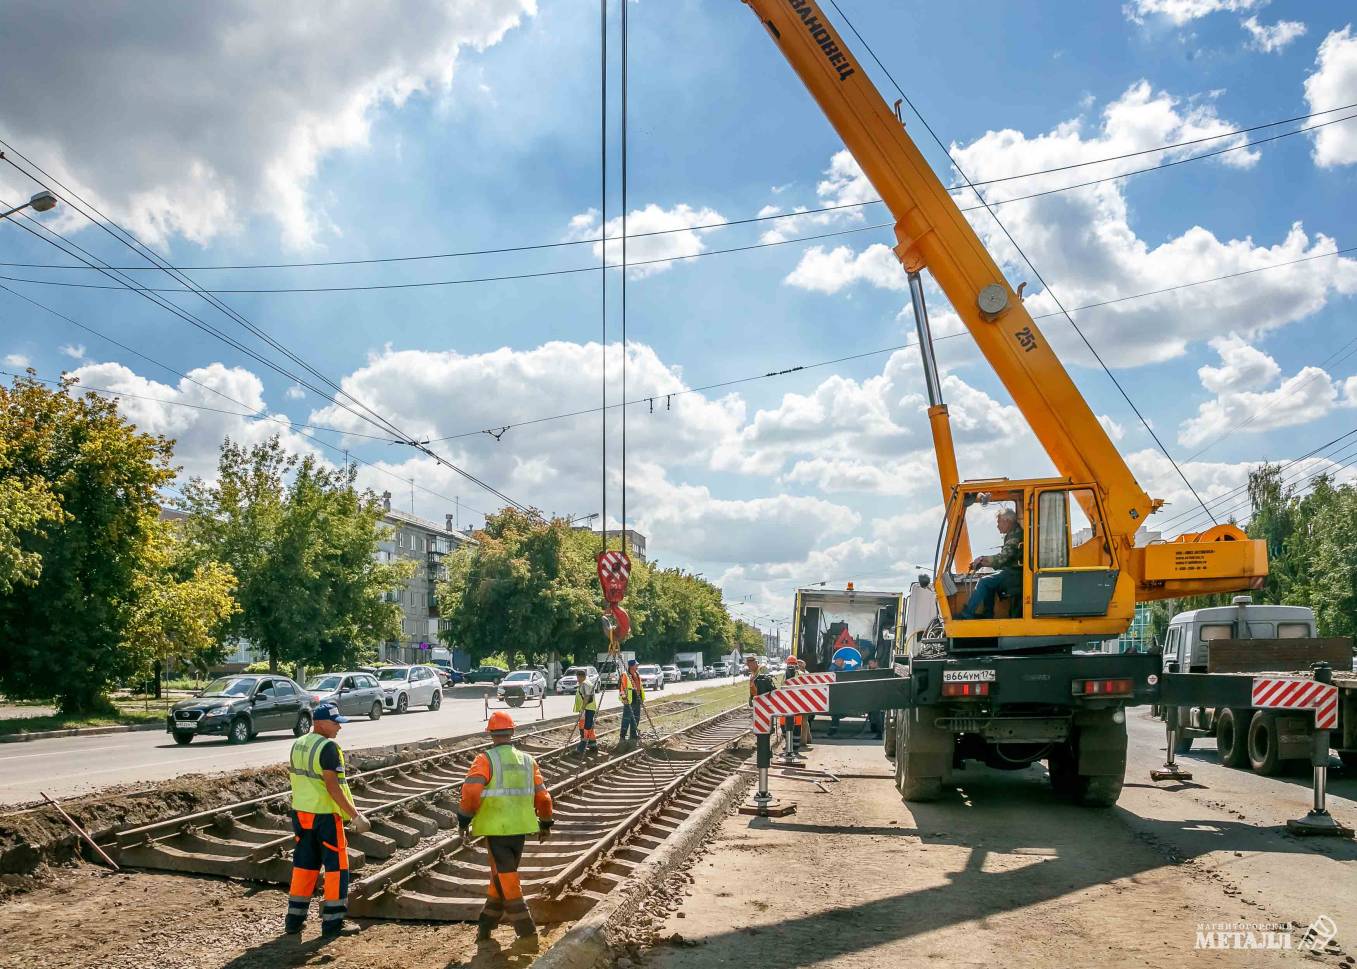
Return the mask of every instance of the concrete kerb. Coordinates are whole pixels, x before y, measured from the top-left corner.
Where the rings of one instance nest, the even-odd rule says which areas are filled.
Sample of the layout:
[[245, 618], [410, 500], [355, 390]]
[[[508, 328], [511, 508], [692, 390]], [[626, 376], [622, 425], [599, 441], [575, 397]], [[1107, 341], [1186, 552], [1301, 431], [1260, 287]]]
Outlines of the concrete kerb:
[[0, 743], [14, 743], [77, 736], [106, 734], [165, 729], [165, 723], [161, 721], [126, 725], [115, 725], [95, 727], [68, 728], [56, 730], [38, 731], [0, 736]]
[[610, 964], [612, 958], [608, 938], [609, 930], [627, 919], [666, 876], [686, 860], [716, 826], [720, 824], [732, 805], [742, 799], [750, 783], [748, 776], [736, 773], [724, 780], [700, 809], [681, 823], [659, 848], [637, 868], [630, 878], [604, 899], [554, 943], [549, 950], [533, 963], [534, 969], [592, 969]]

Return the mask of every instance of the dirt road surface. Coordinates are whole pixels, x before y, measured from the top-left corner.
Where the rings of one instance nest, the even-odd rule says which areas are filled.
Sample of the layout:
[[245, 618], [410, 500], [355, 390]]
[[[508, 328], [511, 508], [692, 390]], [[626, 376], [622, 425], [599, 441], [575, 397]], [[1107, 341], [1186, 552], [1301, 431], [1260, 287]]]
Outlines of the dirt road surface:
[[[661, 943], [641, 951], [641, 965], [658, 969], [831, 967], [845, 969], [900, 965], [1066, 969], [1070, 967], [1273, 967], [1307, 965], [1345, 969], [1357, 963], [1357, 844], [1303, 841], [1278, 832], [1278, 825], [1308, 808], [1309, 788], [1302, 774], [1270, 779], [1219, 767], [1209, 747], [1183, 758], [1196, 774], [1192, 783], [1152, 786], [1146, 776], [1163, 758], [1162, 727], [1133, 713], [1130, 782], [1116, 809], [1089, 810], [1056, 803], [1039, 768], [1008, 774], [968, 769], [958, 790], [934, 805], [903, 805], [878, 745], [869, 739], [821, 740], [810, 757], [844, 777], [824, 795], [805, 784], [774, 783], [778, 793], [799, 801], [799, 814], [779, 821], [730, 816], [702, 858], [645, 909], [651, 920], [630, 930]], [[507, 929], [500, 949], [476, 950], [472, 925], [366, 923], [356, 936], [321, 946], [314, 918], [300, 944], [278, 937], [285, 897], [281, 889], [159, 873], [110, 874], [87, 866], [60, 871], [47, 885], [0, 902], [0, 968], [50, 966], [97, 969], [259, 969], [305, 965], [352, 969], [527, 966], [533, 957], [513, 950]], [[1195, 948], [1198, 930], [1216, 923], [1252, 923], [1299, 939], [1321, 913], [1337, 922], [1337, 943], [1321, 953]], [[1333, 775], [1331, 809], [1342, 818], [1357, 821], [1357, 779]], [[547, 944], [564, 932], [553, 926]]]
[[[782, 820], [728, 817], [707, 855], [688, 872], [695, 881], [680, 898], [657, 898], [650, 912], [661, 916], [652, 936], [665, 941], [644, 953], [644, 964], [660, 969], [833, 967], [847, 969], [900, 965], [1039, 967], [1106, 966], [1126, 967], [1353, 965], [1357, 947], [1357, 849], [1352, 842], [1304, 841], [1279, 833], [1275, 826], [1308, 809], [1308, 781], [1302, 774], [1271, 780], [1218, 766], [1210, 742], [1184, 760], [1196, 774], [1192, 783], [1153, 786], [1146, 775], [1163, 760], [1162, 726], [1133, 712], [1130, 781], [1116, 809], [1093, 810], [1055, 803], [1040, 768], [1005, 774], [968, 768], [959, 789], [933, 805], [903, 805], [894, 789], [891, 764], [870, 739], [817, 742], [808, 762], [849, 776], [822, 795], [806, 784], [774, 782], [774, 793], [798, 801], [798, 814]], [[1337, 944], [1318, 956], [1283, 950], [1197, 949], [1197, 932], [1218, 923], [1265, 923], [1299, 939], [1321, 913], [1337, 921]], [[1357, 779], [1334, 776], [1331, 811], [1357, 822]]]

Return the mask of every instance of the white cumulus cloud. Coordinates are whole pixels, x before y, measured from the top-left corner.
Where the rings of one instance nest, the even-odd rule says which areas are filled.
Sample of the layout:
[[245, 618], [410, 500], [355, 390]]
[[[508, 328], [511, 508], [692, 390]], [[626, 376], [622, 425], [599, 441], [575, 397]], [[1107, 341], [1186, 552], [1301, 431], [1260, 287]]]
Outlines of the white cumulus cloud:
[[[1311, 111], [1319, 111], [1357, 102], [1357, 37], [1349, 25], [1327, 35], [1318, 50], [1315, 69], [1304, 81], [1304, 94]], [[1357, 163], [1357, 129], [1351, 123], [1329, 125], [1314, 132], [1313, 159], [1318, 166], [1327, 167]]]
[[20, 369], [24, 369], [29, 367], [31, 363], [30, 358], [22, 354], [7, 354], [4, 359], [6, 365], [12, 367]]
[[1203, 387], [1215, 394], [1215, 398], [1200, 404], [1197, 415], [1183, 422], [1178, 433], [1178, 442], [1187, 447], [1197, 447], [1225, 433], [1253, 433], [1310, 423], [1325, 416], [1342, 403], [1345, 390], [1322, 368], [1310, 366], [1279, 382], [1281, 368], [1272, 357], [1249, 345], [1236, 335], [1211, 341], [1221, 360], [1220, 366], [1203, 365], [1198, 371]]
[[1162, 17], [1175, 25], [1180, 26], [1217, 12], [1243, 12], [1264, 6], [1268, 0], [1131, 0], [1122, 7], [1126, 17], [1136, 23], [1143, 23], [1150, 17]]
[[162, 246], [177, 235], [200, 243], [239, 226], [242, 212], [277, 219], [285, 242], [297, 248], [312, 244], [328, 218], [308, 190], [319, 165], [331, 152], [365, 145], [374, 116], [384, 107], [401, 105], [416, 93], [447, 90], [463, 51], [485, 49], [535, 11], [535, 0], [417, 0], [393, 8], [377, 4], [232, 0], [192, 6], [160, 2], [85, 6], [78, 12], [40, 0], [13, 0], [4, 6], [8, 29], [0, 31], [0, 89], [24, 95], [5, 98], [5, 136], [30, 157], [148, 241]]
[[787, 284], [806, 290], [831, 294], [860, 282], [891, 290], [903, 290], [907, 288], [907, 277], [899, 261], [890, 248], [884, 244], [875, 243], [858, 253], [848, 246], [838, 246], [828, 250], [818, 245], [812, 246], [804, 251], [796, 267], [784, 279]]
[[1278, 52], [1307, 32], [1307, 27], [1302, 21], [1282, 20], [1270, 25], [1260, 23], [1255, 15], [1241, 20], [1241, 25], [1251, 37], [1251, 45], [1266, 53]]
[[[683, 202], [667, 209], [652, 203], [628, 213], [626, 232], [628, 237], [626, 257], [631, 278], [638, 278], [662, 272], [672, 267], [672, 259], [695, 255], [707, 250], [705, 237], [711, 231], [688, 228], [694, 226], [715, 226], [727, 221], [720, 213], [710, 208], [695, 208]], [[571, 218], [566, 236], [567, 240], [607, 238], [607, 264], [614, 267], [622, 264], [622, 249], [623, 221], [620, 216], [609, 219], [605, 233], [600, 235], [599, 212], [592, 208]], [[591, 246], [596, 259], [602, 257], [603, 245], [600, 241]]]

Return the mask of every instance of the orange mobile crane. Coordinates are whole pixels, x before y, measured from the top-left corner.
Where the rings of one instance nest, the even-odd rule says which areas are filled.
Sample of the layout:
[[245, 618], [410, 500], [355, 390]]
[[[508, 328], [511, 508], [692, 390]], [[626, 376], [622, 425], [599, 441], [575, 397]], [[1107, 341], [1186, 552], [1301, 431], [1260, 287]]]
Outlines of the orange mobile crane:
[[[1113, 804], [1121, 790], [1126, 746], [1124, 705], [1162, 702], [1158, 659], [1090, 651], [1127, 630], [1137, 601], [1259, 587], [1267, 573], [1266, 547], [1232, 524], [1138, 548], [1135, 535], [1161, 503], [1145, 493], [1023, 304], [952, 197], [816, 1], [808, 0], [743, 0], [759, 18], [895, 218], [896, 253], [909, 279], [946, 517], [937, 555], [935, 588], [943, 627], [926, 656], [911, 656], [907, 675], [850, 674], [835, 685], [832, 713], [891, 708], [899, 711], [885, 746], [896, 753], [897, 783], [907, 799], [934, 798], [954, 767], [971, 758], [1002, 768], [1017, 768], [1045, 758], [1055, 787], [1089, 804]], [[960, 480], [949, 420], [934, 359], [921, 278], [925, 268], [943, 291], [1059, 472], [1053, 478]], [[979, 575], [991, 558], [970, 559], [973, 538], [998, 517], [997, 531], [1008, 535], [1002, 574]], [[991, 605], [981, 619], [967, 604], [984, 580]]]

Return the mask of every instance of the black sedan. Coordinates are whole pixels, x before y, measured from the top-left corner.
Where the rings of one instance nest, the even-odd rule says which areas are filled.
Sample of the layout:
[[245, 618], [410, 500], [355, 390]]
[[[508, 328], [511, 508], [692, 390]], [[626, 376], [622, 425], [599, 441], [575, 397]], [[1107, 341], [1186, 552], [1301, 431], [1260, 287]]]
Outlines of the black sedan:
[[186, 745], [199, 735], [225, 735], [230, 743], [243, 744], [262, 731], [289, 730], [297, 737], [311, 730], [311, 703], [308, 695], [291, 679], [276, 674], [223, 676], [213, 681], [198, 695], [175, 703], [167, 715], [166, 729], [179, 745]]

